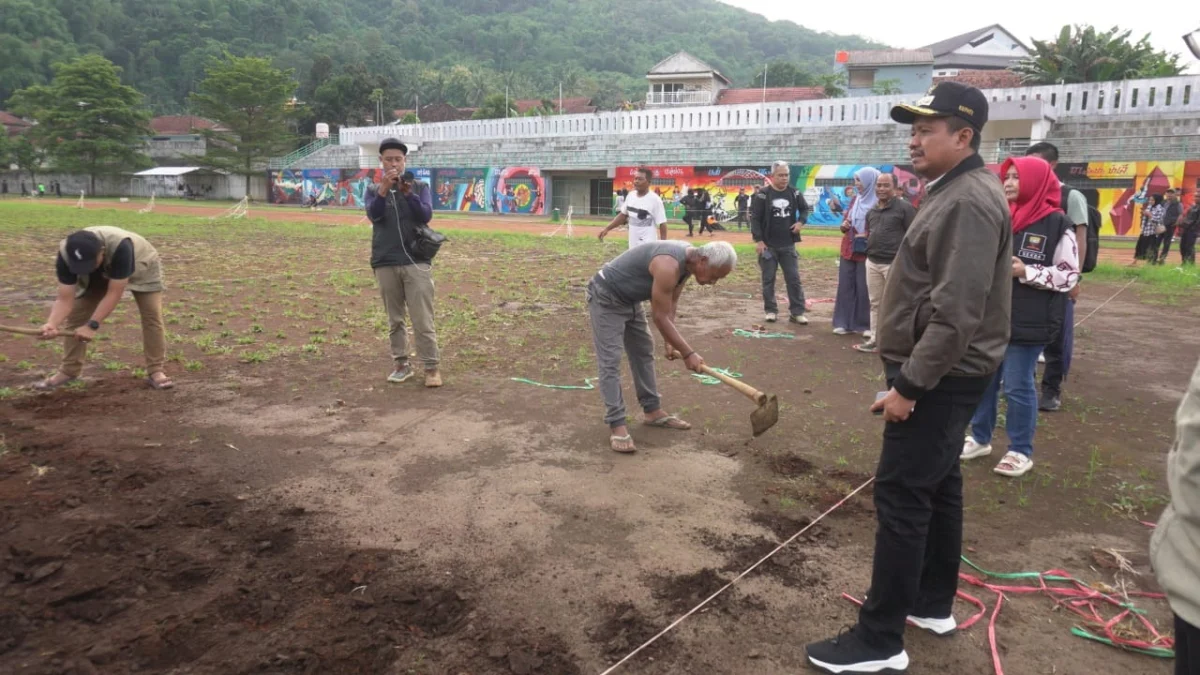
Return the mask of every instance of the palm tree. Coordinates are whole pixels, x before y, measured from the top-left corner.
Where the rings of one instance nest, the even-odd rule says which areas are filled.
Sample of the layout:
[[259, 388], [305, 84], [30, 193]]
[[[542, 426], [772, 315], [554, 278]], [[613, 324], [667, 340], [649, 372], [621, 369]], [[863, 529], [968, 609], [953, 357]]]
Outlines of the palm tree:
[[1135, 43], [1130, 41], [1131, 31], [1115, 27], [1101, 33], [1091, 26], [1067, 26], [1062, 28], [1054, 41], [1033, 40], [1033, 54], [1010, 68], [1027, 84], [1079, 83], [1177, 75], [1182, 71], [1177, 55], [1155, 50], [1150, 44], [1148, 34]]
[[840, 73], [824, 74], [817, 77], [817, 85], [823, 88], [825, 96], [831, 98], [840, 98], [846, 95], [845, 87], [847, 83], [845, 73]]

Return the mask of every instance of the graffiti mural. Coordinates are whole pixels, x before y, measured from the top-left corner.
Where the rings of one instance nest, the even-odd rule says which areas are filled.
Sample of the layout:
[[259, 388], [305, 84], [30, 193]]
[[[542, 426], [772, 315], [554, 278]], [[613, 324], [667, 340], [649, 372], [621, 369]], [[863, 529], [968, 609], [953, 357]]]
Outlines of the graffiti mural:
[[1058, 164], [1056, 172], [1062, 182], [1082, 192], [1090, 204], [1100, 212], [1102, 219], [1101, 236], [1138, 236], [1143, 208], [1153, 195], [1163, 194], [1169, 189], [1180, 191], [1185, 210], [1193, 203], [1200, 174], [1200, 162], [1168, 161], [1101, 162]]
[[342, 170], [334, 169], [303, 170], [303, 188], [302, 203], [306, 205], [327, 206], [343, 205], [339, 194], [339, 186]]
[[268, 179], [270, 202], [276, 204], [303, 204], [304, 186], [304, 179], [303, 172], [298, 170], [268, 171]]
[[545, 213], [546, 192], [544, 179], [539, 169], [531, 167], [505, 167], [501, 168], [436, 168], [431, 170], [431, 186], [434, 192], [434, 210], [447, 210], [504, 214], [540, 215]]
[[[724, 211], [727, 219], [736, 213], [735, 199], [742, 190], [749, 194], [766, 184], [769, 167], [703, 167], [658, 166], [649, 168], [654, 172], [650, 188], [663, 199], [668, 218], [677, 220], [683, 217], [685, 209], [679, 202], [690, 190], [699, 189], [705, 190], [713, 202], [714, 208]], [[633, 181], [636, 167], [617, 167], [614, 176], [614, 205], [616, 201], [616, 191], [623, 189], [633, 191]]]

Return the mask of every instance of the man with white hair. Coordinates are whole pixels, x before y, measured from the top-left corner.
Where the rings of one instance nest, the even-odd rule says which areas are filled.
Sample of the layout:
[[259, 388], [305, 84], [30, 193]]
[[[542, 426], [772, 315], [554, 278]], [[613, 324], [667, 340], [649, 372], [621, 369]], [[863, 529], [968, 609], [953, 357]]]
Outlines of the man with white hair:
[[776, 269], [782, 268], [788, 295], [790, 321], [804, 325], [808, 324], [805, 300], [798, 267], [799, 257], [795, 246], [800, 240], [800, 230], [806, 222], [809, 208], [803, 196], [790, 185], [790, 166], [785, 162], [776, 160], [771, 167], [770, 184], [757, 191], [751, 201], [751, 233], [755, 243], [762, 276], [762, 292], [766, 322], [776, 322], [778, 308], [775, 293]]
[[690, 370], [701, 373], [704, 360], [685, 340], [675, 325], [677, 303], [690, 276], [702, 285], [712, 284], [728, 275], [736, 265], [737, 254], [728, 242], [716, 241], [697, 247], [678, 241], [656, 241], [635, 246], [606, 264], [589, 282], [586, 297], [596, 353], [600, 389], [605, 405], [604, 421], [610, 427], [610, 448], [616, 452], [632, 454], [636, 449], [628, 429], [621, 388], [620, 367], [622, 352], [627, 354], [638, 398], [648, 426], [679, 430], [691, 429], [690, 424], [662, 410], [654, 367], [654, 344], [642, 304], [649, 300], [654, 323], [666, 343], [665, 355], [670, 360], [681, 358]]

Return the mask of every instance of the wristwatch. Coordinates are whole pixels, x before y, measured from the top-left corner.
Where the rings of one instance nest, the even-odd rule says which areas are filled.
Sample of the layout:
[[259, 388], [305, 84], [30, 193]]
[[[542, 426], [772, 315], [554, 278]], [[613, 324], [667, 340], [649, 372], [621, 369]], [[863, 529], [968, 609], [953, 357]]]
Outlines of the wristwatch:
[[88, 328], [94, 331], [99, 329], [101, 325], [99, 321], [93, 320], [89, 320], [87, 324]]

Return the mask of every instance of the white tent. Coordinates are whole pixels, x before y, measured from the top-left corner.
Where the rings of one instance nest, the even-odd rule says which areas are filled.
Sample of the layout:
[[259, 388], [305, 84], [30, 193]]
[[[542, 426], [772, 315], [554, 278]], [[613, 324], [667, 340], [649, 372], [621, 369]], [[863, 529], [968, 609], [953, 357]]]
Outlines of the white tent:
[[132, 174], [130, 196], [137, 197], [149, 197], [153, 195], [172, 198], [193, 197], [203, 199], [227, 199], [242, 195], [231, 195], [229, 176], [225, 172], [198, 167], [156, 167]]

